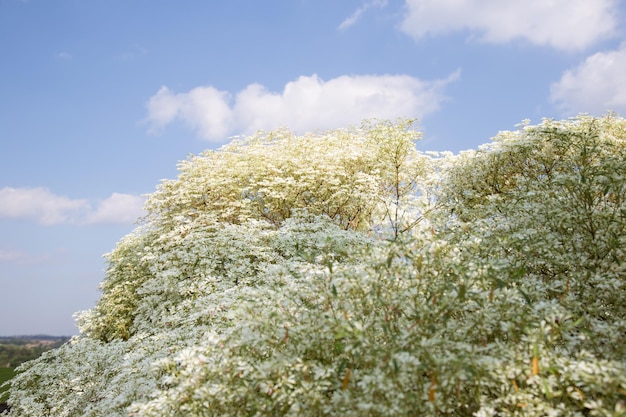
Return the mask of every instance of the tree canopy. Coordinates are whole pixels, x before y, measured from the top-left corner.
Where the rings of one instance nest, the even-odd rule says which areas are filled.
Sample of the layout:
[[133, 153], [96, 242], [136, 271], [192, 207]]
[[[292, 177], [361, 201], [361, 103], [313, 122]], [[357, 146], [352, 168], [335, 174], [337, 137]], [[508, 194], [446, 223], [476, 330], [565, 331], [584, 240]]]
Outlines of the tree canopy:
[[626, 405], [626, 120], [612, 114], [599, 118], [584, 116], [561, 121], [549, 120], [501, 133], [478, 149], [455, 154], [419, 152], [415, 143], [421, 136], [413, 121], [369, 122], [355, 128], [299, 135], [287, 130], [261, 132], [180, 162], [178, 179], [162, 182], [147, 202], [148, 215], [134, 232], [123, 238], [106, 258], [108, 266], [97, 306], [78, 315], [80, 336], [20, 368], [11, 386], [11, 416], [410, 416], [624, 415]]

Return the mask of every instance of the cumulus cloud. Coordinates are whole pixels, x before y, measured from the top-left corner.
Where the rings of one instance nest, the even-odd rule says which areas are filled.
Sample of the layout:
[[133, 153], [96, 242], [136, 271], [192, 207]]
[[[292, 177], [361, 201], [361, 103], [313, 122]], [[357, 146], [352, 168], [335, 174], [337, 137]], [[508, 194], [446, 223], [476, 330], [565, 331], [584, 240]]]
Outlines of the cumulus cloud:
[[5, 187], [0, 190], [0, 217], [11, 218], [24, 218], [33, 219], [42, 224], [48, 225], [68, 222], [77, 216], [89, 209], [89, 204], [87, 200], [81, 199], [70, 199], [66, 197], [55, 195], [45, 188], [19, 188]]
[[244, 133], [248, 134], [260, 129], [270, 129], [286, 126], [297, 131], [332, 128], [356, 124], [367, 118], [423, 117], [438, 110], [446, 99], [444, 92], [446, 86], [460, 77], [460, 71], [456, 71], [445, 79], [426, 81], [406, 75], [380, 75], [342, 76], [325, 81], [316, 75], [303, 76], [286, 84], [282, 92], [273, 92], [259, 84], [251, 84], [233, 96], [230, 92], [221, 91], [211, 86], [196, 88], [186, 93], [174, 93], [164, 86], [148, 101], [148, 122], [153, 133], [178, 119], [197, 132], [199, 136], [211, 141], [220, 142], [233, 134]]
[[576, 68], [566, 71], [558, 82], [552, 83], [550, 98], [560, 109], [567, 113], [578, 113], [582, 112], [594, 114], [601, 114], [609, 110], [624, 114], [626, 113], [626, 42], [617, 50], [606, 52], [600, 52], [590, 56]]
[[87, 216], [86, 223], [91, 224], [103, 224], [101, 223], [113, 224], [117, 223], [122, 224], [131, 224], [144, 214], [143, 208], [145, 200], [144, 197], [127, 194], [113, 193], [110, 197], [100, 202], [94, 211]]
[[87, 199], [74, 199], [56, 195], [47, 189], [42, 187], [32, 188], [19, 188], [5, 187], [0, 189], [0, 218], [32, 220], [44, 225], [50, 225], [67, 223], [82, 224], [91, 224], [114, 223], [120, 224], [131, 223], [143, 214], [143, 197], [115, 193], [110, 197], [100, 202], [94, 208]]
[[581, 50], [602, 39], [608, 38], [615, 33], [617, 22], [616, 17], [618, 6], [618, 0], [532, 0], [522, 1], [482, 0], [406, 0], [406, 13], [400, 27], [403, 31], [417, 40], [429, 35], [439, 35], [459, 31], [468, 31], [482, 41], [492, 43], [504, 43], [519, 39], [523, 39], [537, 45], [543, 45], [564, 50]]
[[367, 3], [360, 7], [341, 23], [338, 27], [339, 30], [344, 30], [352, 26], [360, 19], [361, 15], [369, 9], [373, 7], [377, 7], [382, 8], [386, 6], [388, 2], [387, 0], [374, 0]]
[[176, 119], [180, 119], [186, 124], [197, 131], [199, 135], [208, 138], [223, 138], [229, 131], [233, 123], [233, 110], [229, 107], [230, 99], [230, 94], [209, 86], [195, 88], [187, 93], [180, 93], [176, 94], [166, 87], [162, 87], [154, 96], [150, 98], [147, 105], [149, 114], [147, 120], [151, 127], [151, 132], [155, 133]]

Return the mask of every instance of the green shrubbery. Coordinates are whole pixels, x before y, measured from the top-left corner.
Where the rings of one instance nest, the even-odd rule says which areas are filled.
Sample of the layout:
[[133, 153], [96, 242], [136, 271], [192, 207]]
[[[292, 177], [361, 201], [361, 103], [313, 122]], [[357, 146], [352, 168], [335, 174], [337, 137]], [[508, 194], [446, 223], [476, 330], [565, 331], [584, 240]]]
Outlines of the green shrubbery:
[[6, 402], [8, 398], [8, 387], [4, 387], [3, 384], [11, 379], [15, 374], [14, 368], [0, 367], [0, 403]]
[[286, 131], [260, 134], [183, 162], [178, 180], [165, 181], [149, 199], [146, 223], [121, 241], [107, 257], [109, 265], [101, 299], [93, 310], [80, 314], [81, 334], [69, 343], [21, 367], [11, 390], [12, 416], [238, 416], [319, 415], [390, 416], [622, 415], [626, 408], [626, 120], [611, 115], [603, 118], [581, 117], [565, 121], [549, 121], [499, 134], [491, 144], [458, 155], [418, 153], [413, 142], [420, 137], [409, 122], [369, 124], [363, 128], [298, 137]]

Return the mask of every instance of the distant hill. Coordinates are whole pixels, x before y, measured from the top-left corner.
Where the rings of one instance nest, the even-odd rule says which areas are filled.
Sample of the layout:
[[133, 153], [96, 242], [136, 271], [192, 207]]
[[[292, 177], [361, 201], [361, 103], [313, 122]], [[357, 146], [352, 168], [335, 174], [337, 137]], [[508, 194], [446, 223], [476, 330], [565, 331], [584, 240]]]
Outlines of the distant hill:
[[18, 366], [22, 363], [36, 358], [46, 351], [60, 346], [69, 340], [69, 336], [30, 335], [29, 335], [24, 335], [20, 336], [0, 336], [0, 367], [11, 368]]
[[69, 340], [70, 336], [56, 336], [41, 334], [35, 335], [24, 335], [4, 336], [0, 336], [0, 344], [7, 340], [50, 340], [54, 341], [63, 340]]

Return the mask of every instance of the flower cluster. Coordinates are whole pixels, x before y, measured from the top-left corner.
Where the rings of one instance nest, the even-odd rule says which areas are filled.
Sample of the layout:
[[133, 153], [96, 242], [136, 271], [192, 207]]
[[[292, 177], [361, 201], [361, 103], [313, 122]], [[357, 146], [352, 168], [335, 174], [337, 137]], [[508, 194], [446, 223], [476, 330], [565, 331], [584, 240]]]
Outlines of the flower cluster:
[[564, 121], [545, 120], [537, 126], [523, 125], [515, 132], [502, 132], [488, 146], [458, 154], [422, 154], [415, 149], [416, 134], [410, 121], [367, 123], [360, 129], [334, 131], [299, 137], [287, 131], [261, 133], [182, 162], [179, 179], [164, 182], [148, 201], [149, 214], [144, 225], [123, 239], [107, 257], [109, 266], [98, 305], [79, 315], [81, 334], [66, 345], [22, 366], [11, 387], [11, 416], [377, 416], [400, 415], [449, 416], [624, 415], [626, 407], [626, 121], [612, 114], [603, 118], [581, 117]]

